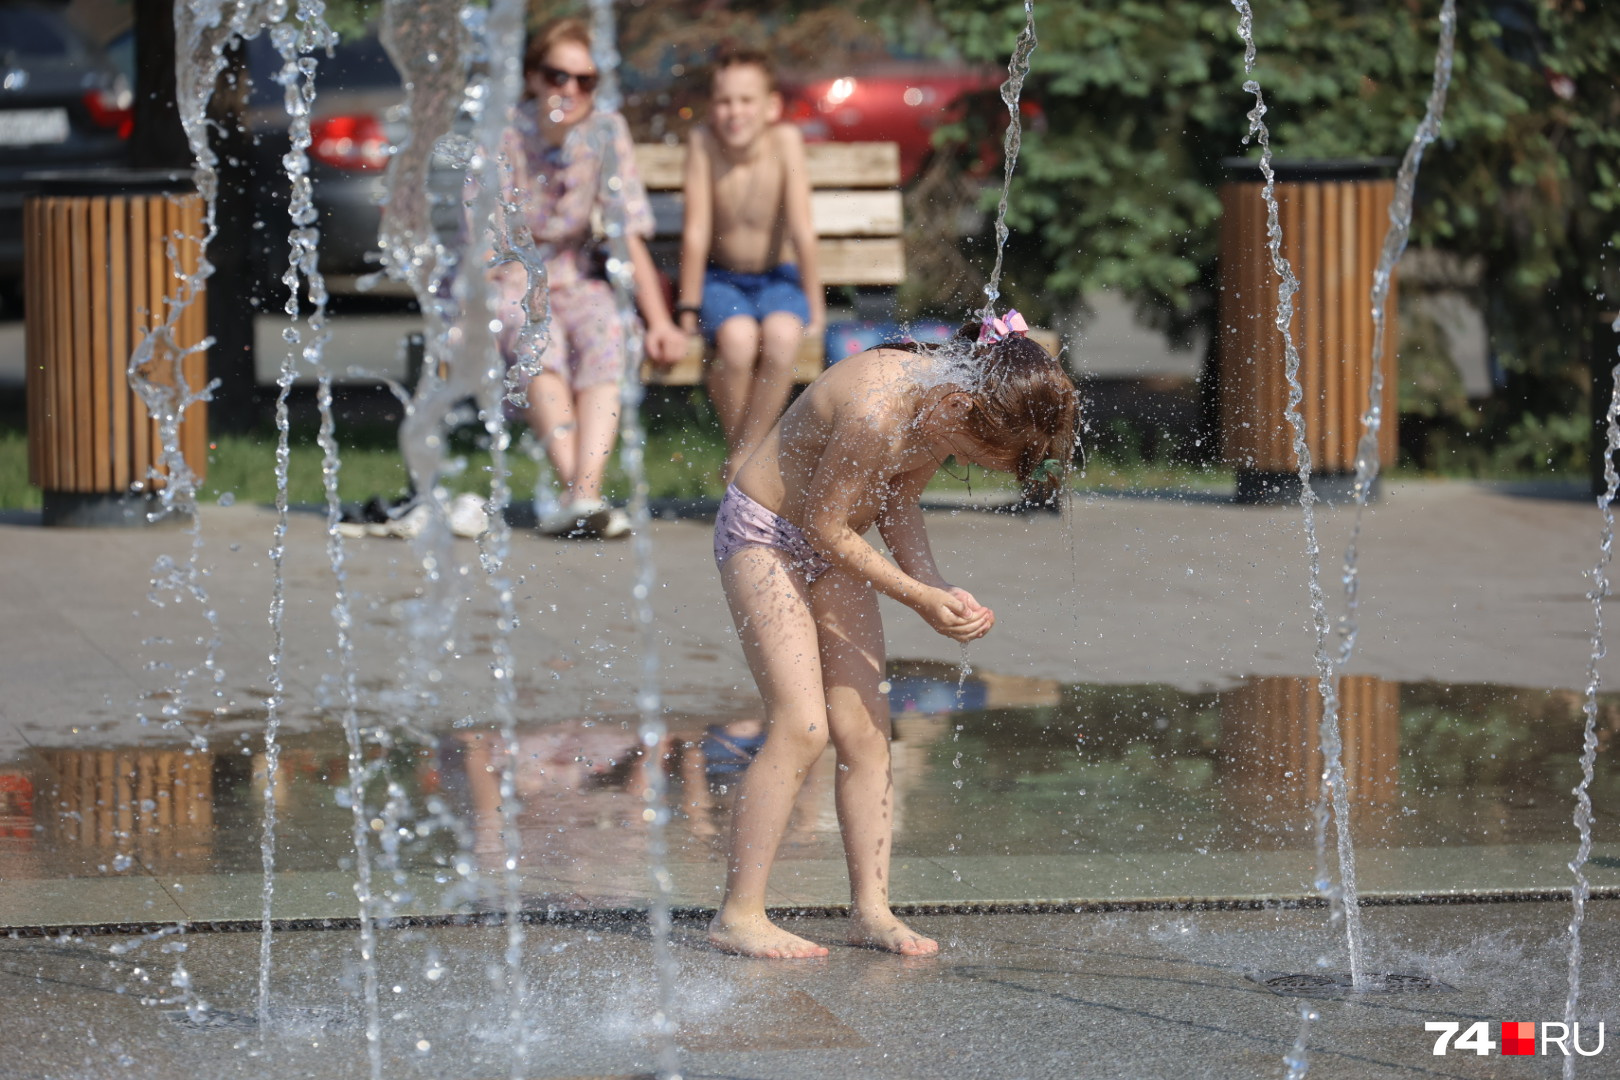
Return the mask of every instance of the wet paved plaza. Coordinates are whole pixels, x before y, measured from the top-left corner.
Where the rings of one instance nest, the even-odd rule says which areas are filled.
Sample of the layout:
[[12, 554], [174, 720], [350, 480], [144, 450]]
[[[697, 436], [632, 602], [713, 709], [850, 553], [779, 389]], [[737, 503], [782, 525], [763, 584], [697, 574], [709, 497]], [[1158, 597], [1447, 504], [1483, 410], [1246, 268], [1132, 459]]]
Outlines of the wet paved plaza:
[[[1343, 945], [1312, 898], [1317, 716], [1297, 509], [1234, 508], [1208, 499], [1080, 498], [1071, 521], [942, 510], [929, 515], [940, 565], [999, 611], [1000, 626], [968, 654], [974, 671], [959, 689], [957, 647], [887, 606], [897, 791], [894, 896], [946, 949], [923, 964], [842, 948], [826, 961], [782, 965], [722, 958], [701, 946], [701, 914], [718, 896], [726, 819], [760, 716], [712, 571], [702, 520], [657, 522], [662, 687], [671, 736], [660, 750], [675, 812], [670, 835], [682, 1036], [691, 1075], [1056, 1076], [1271, 1075], [1297, 1036], [1299, 1001], [1273, 995], [1248, 976], [1342, 968]], [[0, 669], [0, 923], [20, 935], [0, 943], [1, 1021], [18, 1032], [20, 1076], [172, 1076], [214, 1061], [212, 1075], [363, 1076], [353, 931], [293, 928], [352, 925], [357, 908], [340, 685], [320, 518], [295, 514], [288, 563], [285, 742], [273, 776], [263, 750], [271, 514], [259, 507], [206, 508], [200, 557], [217, 631], [191, 599], [149, 602], [155, 559], [186, 556], [185, 533], [44, 531], [19, 514], [0, 526], [4, 609]], [[507, 1076], [499, 928], [446, 924], [499, 906], [499, 770], [510, 754], [518, 776], [522, 895], [532, 918], [524, 960], [535, 1005], [529, 1076], [627, 1075], [648, 1069], [652, 968], [641, 909], [650, 894], [634, 723], [638, 646], [629, 615], [629, 546], [555, 543], [520, 534], [512, 552], [519, 583], [519, 740], [507, 747], [491, 725], [488, 684], [493, 609], [470, 541], [461, 541], [460, 633], [423, 694], [402, 634], [420, 575], [407, 543], [371, 538], [347, 546], [367, 760], [395, 780], [394, 803], [370, 825], [403, 837], [377, 864], [382, 910], [409, 923], [382, 933], [388, 1076]], [[1432, 1056], [1424, 1019], [1552, 1019], [1561, 1016], [1566, 904], [1533, 902], [1566, 891], [1590, 608], [1582, 575], [1596, 558], [1596, 515], [1588, 503], [1453, 485], [1395, 485], [1367, 522], [1362, 642], [1343, 683], [1347, 765], [1371, 957], [1385, 970], [1433, 976], [1455, 992], [1326, 1002], [1309, 1041], [1319, 1075], [1521, 1075], [1499, 1056]], [[828, 757], [804, 787], [772, 885], [778, 906], [810, 912], [798, 932], [836, 944], [845, 889]], [[1592, 880], [1600, 895], [1620, 894], [1618, 700], [1601, 698]], [[251, 927], [261, 915], [261, 805], [272, 784], [279, 805], [273, 1031], [254, 1030], [258, 935], [201, 930]], [[1586, 1002], [1613, 1027], [1616, 906], [1600, 899], [1588, 911]], [[165, 1004], [178, 963], [213, 1011], [206, 1025]], [[118, 928], [148, 932], [190, 927], [113, 953]], [[1324, 550], [1341, 547], [1349, 515], [1326, 510]], [[1582, 1075], [1620, 1075], [1607, 1053], [1582, 1061]]]

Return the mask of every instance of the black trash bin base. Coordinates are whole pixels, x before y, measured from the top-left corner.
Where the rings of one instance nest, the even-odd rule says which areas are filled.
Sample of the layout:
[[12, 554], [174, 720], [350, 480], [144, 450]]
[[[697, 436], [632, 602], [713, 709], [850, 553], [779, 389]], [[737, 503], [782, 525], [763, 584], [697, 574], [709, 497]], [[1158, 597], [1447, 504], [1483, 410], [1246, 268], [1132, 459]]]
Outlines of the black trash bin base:
[[[1298, 502], [1301, 494], [1301, 483], [1297, 472], [1285, 472], [1239, 469], [1236, 474], [1236, 488], [1233, 501], [1240, 505], [1278, 505]], [[1318, 500], [1331, 506], [1352, 504], [1355, 498], [1355, 475], [1351, 473], [1312, 474], [1311, 483]], [[1368, 501], [1377, 501], [1379, 494], [1379, 484], [1375, 481]]]
[[74, 527], [141, 527], [178, 520], [178, 515], [163, 513], [154, 520], [153, 515], [161, 513], [162, 507], [160, 496], [147, 493], [91, 493], [52, 491], [43, 492], [42, 524], [49, 526]]

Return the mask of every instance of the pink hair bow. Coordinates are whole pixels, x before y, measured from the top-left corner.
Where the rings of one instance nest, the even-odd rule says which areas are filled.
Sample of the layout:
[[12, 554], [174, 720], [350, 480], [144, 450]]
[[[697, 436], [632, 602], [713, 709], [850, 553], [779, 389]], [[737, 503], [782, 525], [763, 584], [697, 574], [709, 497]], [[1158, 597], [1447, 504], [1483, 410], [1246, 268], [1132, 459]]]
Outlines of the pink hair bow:
[[986, 315], [982, 321], [977, 341], [981, 343], [993, 343], [1001, 340], [1011, 334], [1025, 336], [1029, 328], [1023, 316], [1014, 309], [1009, 309], [1004, 317], [997, 317], [992, 314]]

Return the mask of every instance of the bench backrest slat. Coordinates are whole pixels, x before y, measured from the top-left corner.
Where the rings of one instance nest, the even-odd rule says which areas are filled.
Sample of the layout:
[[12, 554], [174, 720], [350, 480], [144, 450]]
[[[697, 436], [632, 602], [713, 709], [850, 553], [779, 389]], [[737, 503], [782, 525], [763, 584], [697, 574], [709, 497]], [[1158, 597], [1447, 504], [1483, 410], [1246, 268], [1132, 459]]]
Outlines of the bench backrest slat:
[[[900, 181], [898, 144], [889, 142], [841, 143], [806, 143], [807, 164], [812, 188], [897, 188]], [[641, 143], [636, 145], [636, 161], [644, 183], [649, 191], [679, 191], [683, 185], [686, 144]]]
[[[867, 143], [809, 143], [805, 148], [812, 189], [812, 215], [818, 237], [822, 281], [829, 286], [896, 286], [904, 279], [905, 265], [901, 238], [903, 218], [898, 147], [892, 142]], [[647, 189], [655, 220], [654, 255], [673, 273], [683, 221], [683, 173], [687, 146], [659, 144], [636, 145], [637, 164]]]
[[[902, 200], [899, 192], [891, 190], [814, 190], [811, 197], [812, 217], [818, 235], [822, 237], [893, 237], [900, 234], [902, 223]], [[649, 192], [649, 200], [655, 219], [656, 235], [660, 237], [678, 237], [682, 230], [684, 201], [681, 192]]]

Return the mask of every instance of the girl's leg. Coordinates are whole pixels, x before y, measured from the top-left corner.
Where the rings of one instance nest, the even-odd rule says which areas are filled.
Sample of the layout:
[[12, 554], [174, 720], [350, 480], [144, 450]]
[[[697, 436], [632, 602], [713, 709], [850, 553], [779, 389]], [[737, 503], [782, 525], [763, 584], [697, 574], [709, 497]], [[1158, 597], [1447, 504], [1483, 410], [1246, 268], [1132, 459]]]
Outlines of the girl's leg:
[[577, 423], [572, 390], [563, 377], [548, 369], [534, 377], [528, 390], [530, 426], [540, 440], [565, 492], [565, 501], [571, 502], [575, 497], [573, 491], [577, 476], [579, 460]]
[[765, 914], [766, 884], [803, 779], [827, 745], [828, 726], [814, 623], [805, 584], [781, 550], [750, 546], [730, 557], [720, 574], [748, 663], [764, 701], [768, 729], [766, 742], [744, 776], [734, 808], [725, 896], [709, 928], [710, 941], [727, 950], [755, 957], [791, 958], [827, 955], [826, 949], [773, 925]]
[[576, 501], [594, 502], [601, 499], [605, 471], [617, 439], [621, 402], [620, 385], [616, 382], [588, 386], [579, 390], [575, 396], [577, 464], [573, 496]]
[[937, 953], [938, 943], [911, 930], [892, 913], [889, 904], [889, 878], [895, 793], [890, 756], [890, 717], [886, 695], [878, 688], [884, 676], [885, 648], [877, 597], [869, 583], [844, 571], [831, 570], [817, 580], [811, 591], [831, 733], [838, 759], [836, 803], [851, 884], [850, 943], [914, 956]]
[[747, 461], [756, 447], [762, 442], [785, 408], [793, 387], [793, 369], [803, 337], [804, 325], [792, 314], [776, 312], [765, 317], [759, 333], [759, 359], [746, 386], [746, 405], [734, 442], [733, 471]]

